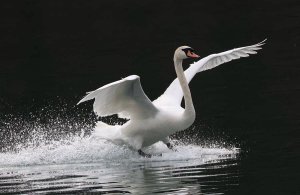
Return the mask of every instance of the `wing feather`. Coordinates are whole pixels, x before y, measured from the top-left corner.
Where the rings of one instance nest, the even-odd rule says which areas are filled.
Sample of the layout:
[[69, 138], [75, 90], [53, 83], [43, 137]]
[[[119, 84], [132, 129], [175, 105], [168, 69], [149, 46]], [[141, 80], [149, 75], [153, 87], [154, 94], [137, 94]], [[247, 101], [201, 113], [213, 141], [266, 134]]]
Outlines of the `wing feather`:
[[83, 99], [78, 102], [78, 104], [93, 99], [95, 99], [93, 106], [94, 112], [99, 116], [106, 116], [114, 114], [118, 114], [124, 117], [132, 119], [151, 117], [155, 115], [157, 111], [157, 109], [145, 94], [141, 86], [140, 80], [139, 76], [131, 75], [121, 80], [111, 83], [99, 88], [96, 90], [88, 93]]
[[[216, 67], [224, 63], [243, 57], [248, 57], [250, 53], [251, 54], [257, 54], [256, 50], [258, 50], [262, 49], [261, 46], [265, 44], [266, 39], [261, 42], [250, 46], [249, 46], [237, 48], [216, 54], [212, 54], [208, 56], [203, 58], [197, 62], [196, 61], [193, 65], [192, 63], [189, 68], [185, 71], [185, 75], [187, 79], [189, 83], [193, 77], [199, 72], [205, 71]], [[176, 78], [162, 95], [157, 99], [155, 101], [156, 104], [160, 104], [162, 101], [165, 105], [165, 102], [169, 102], [169, 103], [174, 105], [175, 106], [180, 106], [182, 100], [183, 94], [183, 93], [177, 78]]]

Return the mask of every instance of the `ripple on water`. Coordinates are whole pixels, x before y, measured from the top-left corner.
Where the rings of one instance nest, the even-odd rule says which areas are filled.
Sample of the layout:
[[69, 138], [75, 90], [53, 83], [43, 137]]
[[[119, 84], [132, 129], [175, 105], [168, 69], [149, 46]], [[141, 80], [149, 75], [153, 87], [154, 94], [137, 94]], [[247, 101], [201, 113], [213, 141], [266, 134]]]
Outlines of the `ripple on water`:
[[0, 191], [7, 193], [74, 193], [79, 192], [94, 191], [106, 193], [132, 193], [136, 194], [145, 193], [170, 193], [174, 194], [207, 192], [222, 193], [231, 185], [233, 186], [238, 184], [238, 173], [236, 169], [236, 157], [238, 150], [234, 148], [222, 148], [214, 147], [210, 148], [193, 145], [178, 144], [176, 152], [169, 150], [163, 143], [158, 143], [146, 150], [150, 153], [163, 153], [163, 157], [154, 157], [150, 159], [146, 159], [141, 157], [135, 152], [123, 147], [117, 146], [103, 140], [86, 138], [78, 136], [63, 142], [54, 142], [51, 144], [40, 145], [37, 147], [28, 147], [15, 152], [0, 153]]

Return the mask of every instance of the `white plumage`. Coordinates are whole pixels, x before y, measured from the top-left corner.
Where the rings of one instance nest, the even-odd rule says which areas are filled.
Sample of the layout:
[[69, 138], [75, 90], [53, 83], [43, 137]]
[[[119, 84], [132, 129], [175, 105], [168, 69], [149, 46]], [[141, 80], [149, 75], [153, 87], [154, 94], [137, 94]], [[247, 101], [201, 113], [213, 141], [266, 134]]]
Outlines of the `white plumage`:
[[[88, 93], [78, 104], [88, 100], [95, 99], [93, 107], [95, 113], [99, 116], [104, 116], [117, 114], [121, 117], [129, 118], [130, 120], [120, 127], [119, 125], [113, 126], [109, 125], [102, 122], [98, 122], [95, 128], [95, 135], [111, 141], [118, 144], [126, 144], [140, 152], [143, 147], [149, 146], [159, 141], [169, 144], [168, 136], [178, 131], [188, 128], [193, 122], [195, 118], [195, 112], [188, 84], [197, 73], [214, 68], [229, 61], [243, 57], [247, 57], [251, 54], [256, 54], [256, 50], [260, 50], [265, 40], [257, 44], [234, 49], [220, 53], [210, 55], [190, 65], [188, 69], [183, 72], [182, 65], [182, 60], [191, 57], [197, 57], [192, 48], [185, 46], [179, 47], [175, 52], [174, 57], [174, 61], [177, 77], [160, 97], [152, 102], [145, 94], [141, 86], [140, 77], [136, 75], [132, 75], [99, 88], [96, 90]], [[182, 96], [185, 100], [185, 109], [181, 107]]]
[[158, 110], [156, 108], [145, 94], [141, 86], [140, 77], [136, 75], [131, 75], [121, 80], [111, 83], [99, 88], [96, 90], [88, 93], [78, 104], [88, 100], [95, 99], [93, 108], [95, 113], [99, 116], [106, 116], [116, 114], [127, 116], [126, 118], [140, 118], [138, 119], [154, 116]]
[[[238, 59], [242, 57], [248, 57], [250, 53], [251, 54], [257, 54], [256, 50], [258, 50], [262, 49], [261, 46], [265, 44], [266, 39], [261, 42], [260, 43], [249, 46], [242, 47], [215, 54], [212, 54], [190, 65], [190, 67], [184, 72], [187, 80], [188, 84], [197, 73], [211, 69], [216, 67], [224, 63], [229, 62], [235, 59]], [[180, 85], [177, 78], [170, 84], [170, 85], [162, 95], [157, 99], [155, 101], [159, 102], [162, 99], [167, 99], [177, 105], [180, 105], [181, 101], [182, 101], [183, 93], [180, 87]]]

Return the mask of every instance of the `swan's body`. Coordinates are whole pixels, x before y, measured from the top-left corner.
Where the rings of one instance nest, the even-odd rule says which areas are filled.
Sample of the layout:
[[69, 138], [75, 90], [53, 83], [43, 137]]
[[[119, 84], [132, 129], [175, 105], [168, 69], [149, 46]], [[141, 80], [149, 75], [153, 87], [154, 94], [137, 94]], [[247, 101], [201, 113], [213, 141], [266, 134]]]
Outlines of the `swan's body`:
[[[122, 126], [118, 125], [112, 126], [99, 121], [95, 128], [95, 135], [111, 141], [117, 144], [126, 144], [144, 154], [141, 149], [157, 142], [162, 141], [170, 146], [168, 136], [174, 133], [185, 129], [192, 125], [195, 119], [195, 111], [190, 91], [188, 84], [195, 75], [199, 72], [207, 70], [229, 61], [243, 57], [247, 57], [251, 54], [256, 54], [255, 50], [259, 50], [265, 41], [251, 46], [239, 48], [216, 54], [210, 55], [193, 64], [183, 73], [182, 60], [191, 57], [198, 57], [190, 47], [184, 46], [180, 47], [175, 51], [174, 58], [174, 63], [177, 77], [160, 97], [151, 102], [142, 89], [139, 76], [133, 75], [127, 77], [121, 80], [111, 83], [91, 92], [81, 100], [78, 104], [88, 100], [95, 99], [93, 108], [95, 113], [100, 116], [105, 116], [115, 114], [122, 118], [131, 119]], [[182, 108], [180, 104], [184, 95], [185, 108]]]

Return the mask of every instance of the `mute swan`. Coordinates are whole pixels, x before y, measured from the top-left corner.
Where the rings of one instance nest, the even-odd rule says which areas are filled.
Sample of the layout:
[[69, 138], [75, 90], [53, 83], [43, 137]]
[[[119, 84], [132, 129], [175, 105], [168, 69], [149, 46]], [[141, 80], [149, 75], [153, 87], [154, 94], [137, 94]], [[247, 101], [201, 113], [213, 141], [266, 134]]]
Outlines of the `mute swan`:
[[[123, 125], [117, 125], [113, 126], [102, 122], [98, 122], [95, 128], [95, 135], [118, 144], [125, 144], [137, 151], [142, 156], [150, 158], [152, 156], [143, 152], [142, 149], [159, 141], [163, 141], [169, 149], [173, 149], [168, 136], [174, 133], [185, 129], [192, 125], [195, 119], [195, 111], [190, 91], [188, 84], [196, 73], [210, 69], [235, 59], [242, 57], [247, 57], [251, 54], [256, 54], [255, 50], [259, 50], [265, 41], [249, 46], [237, 48], [220, 53], [210, 55], [190, 65], [188, 69], [183, 72], [182, 61], [188, 58], [198, 58], [198, 56], [190, 46], [182, 46], [176, 49], [173, 60], [177, 77], [160, 97], [152, 102], [145, 94], [141, 86], [140, 77], [136, 75], [132, 75], [118, 81], [103, 86], [92, 92], [88, 92], [86, 96], [77, 103], [79, 104], [88, 100], [95, 99], [93, 106], [94, 112], [99, 116], [106, 116], [116, 114], [120, 117], [131, 119]], [[185, 108], [181, 107], [182, 96], [184, 98]]]

